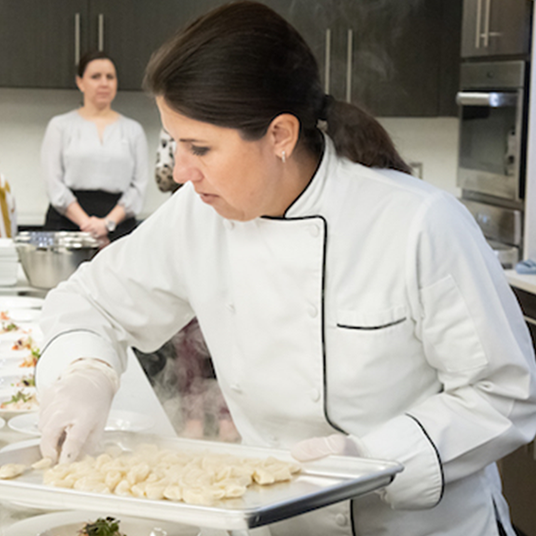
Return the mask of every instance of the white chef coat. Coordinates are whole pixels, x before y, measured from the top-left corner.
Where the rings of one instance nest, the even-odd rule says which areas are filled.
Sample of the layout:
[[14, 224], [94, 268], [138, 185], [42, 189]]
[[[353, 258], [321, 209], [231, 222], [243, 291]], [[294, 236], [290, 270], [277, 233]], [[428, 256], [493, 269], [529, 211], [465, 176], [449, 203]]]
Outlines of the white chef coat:
[[501, 267], [470, 214], [452, 196], [406, 174], [370, 169], [337, 157], [330, 139], [315, 177], [282, 218], [263, 217], [245, 223], [226, 220], [198, 199], [190, 183], [180, 190], [130, 236], [105, 249], [47, 297], [41, 324], [50, 341], [36, 369], [39, 390], [51, 383], [72, 359], [95, 356], [123, 371], [128, 345], [152, 352], [196, 314], [208, 344], [219, 382], [239, 432], [246, 443], [286, 448], [303, 439], [340, 430], [359, 437], [372, 457], [399, 460], [406, 468], [387, 489], [384, 503], [378, 493], [311, 514], [272, 526], [272, 534], [306, 535], [497, 536], [497, 514], [509, 536], [513, 534], [493, 462], [533, 438], [536, 429], [534, 356], [528, 331]]
[[96, 124], [83, 118], [77, 110], [53, 117], [48, 124], [41, 149], [41, 164], [46, 187], [51, 204], [60, 214], [64, 214], [68, 206], [76, 200], [72, 190], [101, 190], [106, 192], [122, 194], [118, 202], [124, 209], [127, 217], [133, 217], [141, 211], [148, 178], [148, 161], [147, 142], [143, 128], [139, 123], [122, 115], [113, 123], [106, 126], [101, 141]]

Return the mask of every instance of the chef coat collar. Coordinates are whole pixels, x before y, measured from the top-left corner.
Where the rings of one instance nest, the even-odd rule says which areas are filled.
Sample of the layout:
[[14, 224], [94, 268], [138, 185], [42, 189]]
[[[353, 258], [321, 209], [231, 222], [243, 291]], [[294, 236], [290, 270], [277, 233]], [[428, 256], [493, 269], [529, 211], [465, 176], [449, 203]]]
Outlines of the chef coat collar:
[[293, 202], [284, 213], [284, 218], [297, 218], [315, 215], [321, 213], [322, 202], [324, 197], [329, 170], [332, 170], [337, 157], [334, 145], [330, 137], [324, 134], [324, 149], [320, 164], [317, 169], [310, 182], [302, 192]]

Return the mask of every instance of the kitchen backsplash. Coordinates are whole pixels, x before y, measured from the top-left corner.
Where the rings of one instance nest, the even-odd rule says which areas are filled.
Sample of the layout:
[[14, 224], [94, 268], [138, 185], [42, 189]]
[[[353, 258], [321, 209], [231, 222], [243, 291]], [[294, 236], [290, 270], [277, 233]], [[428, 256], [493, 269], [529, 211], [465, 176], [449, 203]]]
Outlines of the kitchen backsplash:
[[[14, 89], [0, 88], [0, 171], [10, 182], [16, 199], [19, 225], [42, 225], [48, 202], [41, 176], [39, 158], [40, 148], [46, 125], [52, 116], [74, 109], [80, 104], [80, 93], [74, 90]], [[381, 122], [391, 135], [403, 156], [413, 167], [415, 173], [425, 180], [456, 195], [460, 193], [456, 185], [458, 122], [456, 118], [382, 118]], [[116, 110], [140, 122], [146, 131], [149, 148], [149, 163], [154, 162], [160, 127], [158, 111], [152, 99], [141, 92], [119, 92], [114, 105]], [[170, 196], [159, 191], [151, 174], [141, 218], [147, 217]]]

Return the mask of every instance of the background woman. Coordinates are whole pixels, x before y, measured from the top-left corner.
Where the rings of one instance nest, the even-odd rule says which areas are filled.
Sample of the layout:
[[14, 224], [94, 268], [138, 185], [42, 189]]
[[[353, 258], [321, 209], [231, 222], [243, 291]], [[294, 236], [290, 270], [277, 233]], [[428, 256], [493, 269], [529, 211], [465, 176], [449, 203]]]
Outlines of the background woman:
[[148, 177], [146, 137], [140, 124], [112, 110], [112, 104], [117, 92], [117, 77], [114, 62], [103, 52], [96, 51], [88, 53], [81, 58], [77, 71], [76, 83], [83, 96], [82, 108], [52, 118], [47, 128], [42, 146], [41, 156], [43, 172], [50, 203], [45, 222], [45, 230], [78, 230], [89, 232], [105, 244], [132, 231], [136, 225], [135, 217], [141, 210]]
[[453, 196], [413, 177], [382, 127], [362, 110], [324, 95], [314, 55], [293, 27], [266, 6], [253, 2], [234, 2], [208, 14], [177, 35], [156, 54], [148, 68], [147, 83], [157, 98], [164, 128], [177, 143], [174, 177], [185, 185], [127, 239], [109, 247], [46, 298], [42, 326], [50, 342], [38, 363], [36, 380], [43, 397], [40, 420], [42, 454], [65, 461], [76, 458], [82, 445], [93, 444], [104, 424], [129, 345], [154, 350], [196, 315], [212, 357], [216, 374], [237, 429], [246, 444], [290, 449], [300, 461], [336, 454], [398, 460], [406, 467], [385, 490], [270, 526], [273, 535], [448, 536], [514, 536], [495, 461], [535, 437], [536, 365], [528, 330], [501, 267], [471, 215]]

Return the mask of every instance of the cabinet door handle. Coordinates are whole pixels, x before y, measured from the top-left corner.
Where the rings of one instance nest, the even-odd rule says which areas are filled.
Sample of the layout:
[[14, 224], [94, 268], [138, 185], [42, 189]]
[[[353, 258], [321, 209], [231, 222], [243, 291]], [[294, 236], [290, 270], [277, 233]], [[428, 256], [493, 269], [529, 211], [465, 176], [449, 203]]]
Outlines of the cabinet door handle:
[[102, 13], [98, 15], [98, 50], [103, 52], [104, 48], [104, 16]]
[[481, 29], [482, 7], [482, 0], [477, 0], [476, 13], [475, 36], [475, 48], [478, 49], [480, 48], [481, 34]]
[[496, 108], [505, 107], [513, 107], [518, 105], [518, 93], [510, 92], [458, 92], [456, 96], [456, 103], [460, 106], [475, 106]]
[[330, 76], [331, 44], [331, 29], [327, 28], [325, 34], [325, 77], [324, 92], [329, 95], [330, 92]]
[[74, 60], [75, 66], [78, 66], [80, 59], [80, 13], [76, 13], [74, 21]]
[[490, 20], [491, 4], [491, 0], [486, 0], [485, 14], [484, 33], [483, 37], [484, 39], [484, 47], [488, 47], [489, 45], [490, 29]]
[[352, 99], [352, 77], [353, 55], [353, 30], [348, 28], [347, 39], [347, 62], [346, 85], [346, 100], [349, 104]]

